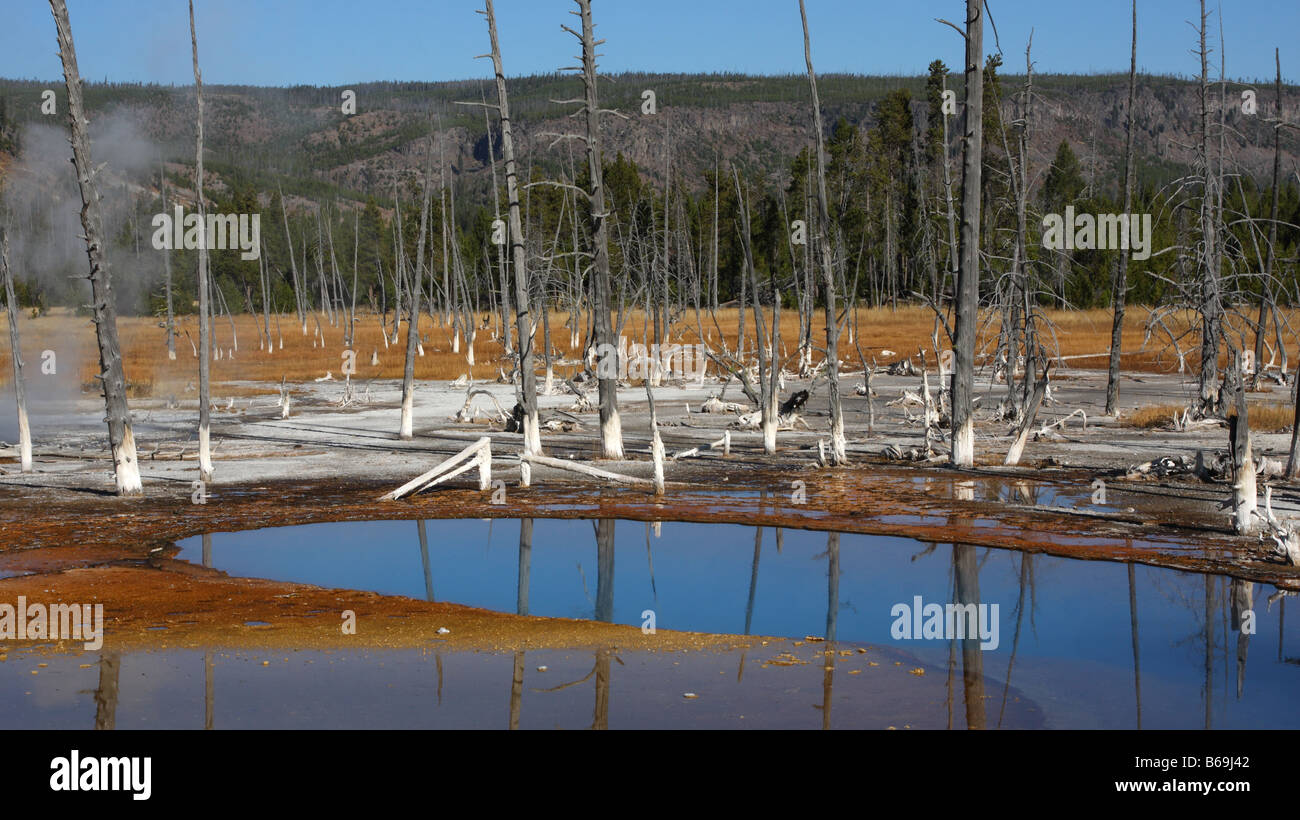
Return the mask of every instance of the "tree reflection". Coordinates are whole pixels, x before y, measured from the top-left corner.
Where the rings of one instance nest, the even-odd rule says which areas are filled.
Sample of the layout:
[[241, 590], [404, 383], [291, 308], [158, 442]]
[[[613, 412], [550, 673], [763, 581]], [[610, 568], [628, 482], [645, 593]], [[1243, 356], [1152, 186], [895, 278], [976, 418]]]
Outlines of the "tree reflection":
[[517, 596], [517, 603], [516, 610], [518, 615], [529, 615], [529, 600], [531, 556], [534, 523], [533, 519], [521, 519], [518, 555]]
[[204, 729], [209, 730], [213, 729], [214, 723], [215, 692], [214, 685], [214, 661], [211, 651], [204, 653], [205, 699], [205, 706]]
[[525, 652], [516, 650], [514, 657], [509, 716], [509, 730], [517, 730], [519, 725], [524, 677], [524, 670]]
[[1255, 631], [1253, 607], [1255, 584], [1249, 581], [1233, 578], [1230, 583], [1231, 613], [1231, 625], [1237, 631], [1236, 662], [1237, 675], [1236, 686], [1237, 699], [1241, 698], [1243, 693], [1246, 665], [1250, 636]]
[[425, 587], [426, 601], [434, 602], [434, 595], [433, 582], [427, 540], [426, 521], [417, 519], [417, 527]]
[[[978, 629], [973, 636], [967, 628], [961, 642], [961, 648], [967, 727], [971, 729], [986, 729], [983, 662]], [[955, 583], [955, 601], [960, 607], [973, 603], [978, 611], [980, 601], [976, 547], [969, 545], [953, 544], [953, 563]]]
[[614, 607], [614, 559], [615, 523], [614, 519], [600, 519], [595, 522], [598, 570], [595, 620], [612, 623]]
[[834, 671], [836, 652], [836, 632], [839, 606], [840, 554], [840, 533], [832, 532], [828, 534], [827, 548], [828, 568], [827, 608], [825, 636], [822, 716], [822, 727], [825, 731], [831, 727], [831, 717]]
[[116, 652], [106, 652], [101, 655], [99, 666], [99, 679], [95, 694], [96, 713], [94, 726], [96, 730], [110, 730], [115, 728], [116, 712], [118, 702], [121, 655]]

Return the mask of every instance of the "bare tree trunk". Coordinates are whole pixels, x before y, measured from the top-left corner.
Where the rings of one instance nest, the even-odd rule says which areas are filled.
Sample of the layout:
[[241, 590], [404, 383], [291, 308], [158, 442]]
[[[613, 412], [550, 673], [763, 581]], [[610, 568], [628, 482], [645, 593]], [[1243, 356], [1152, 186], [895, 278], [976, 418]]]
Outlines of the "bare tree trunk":
[[[947, 114], [942, 114], [943, 130], [943, 167], [946, 213], [946, 222], [948, 230], [948, 270], [954, 284], [959, 276], [957, 220], [952, 193], [952, 183], [950, 165], [950, 140]], [[935, 297], [936, 307], [941, 303], [940, 292], [936, 292]], [[944, 80], [944, 89], [946, 92], [946, 74]], [[946, 292], [946, 286], [939, 289]]]
[[[1272, 212], [1270, 227], [1267, 269], [1270, 275], [1275, 252], [1278, 211], [1278, 193], [1279, 187], [1278, 168], [1280, 160], [1280, 132], [1282, 125], [1282, 113], [1280, 59], [1275, 49], [1275, 61], [1277, 68], [1277, 109], [1278, 123], [1274, 124], [1275, 134], [1275, 149]], [[1300, 399], [1295, 404], [1295, 415], [1285, 476], [1290, 479], [1300, 476]], [[1283, 375], [1285, 376], [1286, 353], [1280, 330], [1280, 325], [1274, 306], [1274, 323], [1279, 328], [1277, 340], [1283, 363]], [[1300, 383], [1300, 373], [1297, 373], [1297, 383]], [[1260, 366], [1256, 356], [1256, 368]], [[1268, 276], [1264, 286], [1268, 286]]]
[[[597, 97], [596, 46], [604, 42], [595, 40], [590, 0], [576, 0], [582, 21], [583, 75], [585, 90], [586, 146], [591, 190], [589, 196], [593, 228], [592, 235], [594, 262], [592, 267], [596, 338], [602, 361], [597, 367], [602, 456], [607, 459], [622, 459], [624, 454], [617, 394], [617, 364], [616, 341], [611, 323], [610, 272], [608, 245], [608, 217], [603, 180], [600, 141], [599, 109]], [[612, 355], [614, 362], [607, 361]]]
[[983, 45], [982, 0], [967, 0], [964, 128], [960, 259], [957, 286], [954, 356], [954, 371], [952, 377], [952, 465], [959, 467], [973, 467], [974, 451], [973, 409], [975, 340], [978, 315], [980, 264], [980, 225], [982, 177]]
[[[1026, 402], [1017, 434], [1004, 461], [1004, 466], [1014, 466], [1018, 465], [1048, 385], [1048, 368], [1045, 367], [1041, 376], [1035, 384], [1033, 392]], [[1027, 358], [1026, 368], [1032, 367], [1032, 359]]]
[[0, 225], [0, 275], [3, 273], [9, 330], [18, 426], [21, 472], [26, 473], [33, 471], [32, 456], [32, 440], [26, 404], [20, 334], [18, 323], [18, 309], [13, 282], [13, 276], [9, 261], [7, 231]]
[[210, 318], [206, 208], [203, 192], [203, 100], [201, 74], [198, 59], [197, 42], [192, 0], [189, 5], [193, 65], [196, 87], [197, 112], [195, 185], [197, 208], [201, 226], [198, 254], [199, 336], [199, 457], [200, 480], [210, 481], [213, 474], [210, 447]]
[[[756, 349], [760, 390], [760, 426], [763, 437], [764, 452], [769, 455], [777, 452], [777, 377], [779, 369], [779, 353], [775, 347], [767, 333], [759, 294], [758, 279], [753, 257], [749, 211], [749, 204], [741, 188], [738, 172], [733, 168], [733, 174], [739, 210], [740, 233], [742, 244], [744, 269], [741, 278], [747, 277], [752, 285], [752, 307], [755, 319]], [[742, 317], [746, 308], [742, 302], [739, 309]], [[779, 323], [779, 313], [774, 320]], [[774, 293], [774, 298], [779, 299], [779, 295]]]
[[831, 462], [836, 465], [846, 464], [844, 425], [839, 389], [838, 366], [838, 347], [839, 323], [837, 312], [834, 269], [829, 238], [830, 220], [826, 188], [824, 139], [820, 103], [811, 53], [811, 47], [804, 0], [800, 0], [800, 10], [803, 27], [806, 67], [812, 95], [813, 119], [817, 145], [818, 195], [818, 210], [817, 240], [823, 274], [825, 306], [826, 338], [826, 357], [831, 423]]
[[[356, 305], [358, 282], [359, 238], [359, 211], [354, 211], [354, 265], [351, 298], [348, 317], [348, 337], [349, 347], [355, 347]], [[373, 310], [373, 290], [371, 296]]]
[[440, 218], [442, 241], [442, 269], [443, 311], [447, 321], [451, 321], [454, 333], [453, 340], [453, 352], [459, 352], [459, 328], [453, 316], [453, 285], [449, 280], [449, 263], [450, 257], [446, 187], [446, 168], [444, 156], [443, 142], [440, 135], [439, 142], [440, 189]]
[[[1279, 50], [1275, 48], [1277, 122], [1274, 126], [1274, 154], [1271, 203], [1268, 244], [1261, 288], [1261, 295], [1254, 347], [1255, 379], [1262, 373], [1265, 332], [1270, 313], [1274, 308], [1272, 281], [1276, 254], [1277, 223], [1279, 207], [1280, 160], [1280, 141], [1282, 110], [1281, 105], [1281, 82]], [[1284, 378], [1286, 369], [1286, 355], [1284, 345], [1278, 345], [1283, 360], [1282, 371]]]
[[[504, 248], [498, 244], [497, 249], [501, 299], [500, 310], [504, 353], [509, 357], [513, 352], [512, 332], [509, 324], [510, 304], [508, 278]], [[493, 190], [494, 219], [500, 219], [500, 198], [495, 157], [486, 103], [484, 112]], [[504, 76], [501, 72], [499, 47], [495, 39], [495, 22], [490, 2], [487, 2], [487, 11], [490, 33], [493, 37], [493, 50], [492, 57], [497, 78], [497, 87], [499, 99], [504, 95]], [[508, 122], [508, 111], [502, 115], [503, 129]]]
[[270, 266], [266, 256], [265, 242], [263, 240], [259, 261], [260, 279], [262, 287], [262, 302], [263, 324], [267, 352], [269, 356], [274, 349], [271, 337], [270, 323], [272, 287]]
[[[502, 143], [507, 192], [511, 252], [514, 277], [517, 339], [521, 397], [520, 402], [524, 416], [524, 450], [530, 454], [541, 454], [535, 371], [533, 357], [533, 331], [530, 314], [531, 301], [519, 193], [518, 174], [514, 151], [512, 123], [492, 0], [486, 0], [486, 14], [488, 22], [498, 97], [498, 109], [502, 132]], [[503, 289], [503, 300], [508, 298]]]
[[[163, 253], [167, 318], [166, 323], [166, 346], [169, 360], [175, 360], [175, 333], [174, 306], [172, 286], [171, 249], [165, 249]], [[160, 189], [163, 213], [167, 213], [166, 185], [165, 170], [160, 167]]]
[[104, 233], [99, 194], [95, 184], [97, 169], [93, 162], [82, 95], [82, 85], [65, 0], [49, 0], [57, 29], [60, 54], [67, 88], [73, 159], [77, 174], [82, 204], [80, 215], [86, 243], [100, 366], [99, 378], [103, 387], [110, 446], [114, 463], [116, 488], [119, 495], [133, 495], [143, 493], [126, 394], [126, 385], [117, 332], [116, 311], [110, 273], [104, 250]]
[[302, 327], [302, 334], [306, 336], [307, 328], [306, 316], [303, 307], [302, 287], [300, 283], [291, 234], [282, 190], [280, 190], [281, 205], [286, 237], [286, 245], [290, 256], [292, 281], [295, 297], [295, 309]]
[[1235, 413], [1228, 418], [1232, 465], [1233, 513], [1234, 529], [1237, 534], [1252, 534], [1257, 531], [1258, 524], [1255, 512], [1257, 508], [1257, 488], [1245, 391], [1245, 375], [1240, 367], [1241, 353], [1234, 352], [1234, 359], [1229, 371], [1228, 377], [1234, 397]]
[[1218, 361], [1223, 309], [1221, 302], [1215, 209], [1216, 189], [1210, 161], [1208, 62], [1205, 2], [1201, 0], [1200, 49], [1201, 66], [1200, 89], [1200, 157], [1204, 179], [1200, 218], [1203, 245], [1201, 259], [1201, 299], [1202, 329], [1199, 392], [1200, 412], [1206, 415], [1216, 415], [1221, 412], [1217, 399]]
[[[1113, 320], [1108, 368], [1108, 378], [1105, 413], [1113, 418], [1118, 410], [1120, 366], [1122, 347], [1122, 329], [1125, 311], [1129, 257], [1128, 252], [1120, 252], [1112, 293]], [[1128, 103], [1126, 115], [1125, 167], [1124, 176], [1124, 219], [1131, 210], [1134, 179], [1133, 159], [1134, 145], [1133, 125], [1136, 85], [1136, 62], [1137, 28], [1136, 0], [1132, 2], [1132, 24], [1131, 57]]]
[[413, 412], [414, 366], [419, 336], [420, 302], [424, 269], [424, 253], [427, 231], [428, 214], [431, 195], [430, 180], [430, 170], [427, 163], [423, 181], [424, 189], [414, 277], [408, 300], [410, 310], [408, 319], [407, 340], [403, 380], [399, 437], [407, 441], [413, 437]]
[[[116, 712], [119, 700], [119, 688], [121, 655], [117, 652], [101, 653], [99, 662], [98, 684], [93, 698], [96, 706], [95, 730], [113, 730], [116, 724]], [[58, 0], [61, 6], [63, 0]]]
[[[961, 646], [967, 729], [987, 729], [984, 691], [983, 658], [978, 630], [971, 634], [972, 624], [968, 624]], [[953, 544], [953, 570], [956, 603], [960, 607], [974, 606], [976, 611], [980, 610], [979, 571], [975, 545]], [[978, 13], [981, 0], [969, 0]]]

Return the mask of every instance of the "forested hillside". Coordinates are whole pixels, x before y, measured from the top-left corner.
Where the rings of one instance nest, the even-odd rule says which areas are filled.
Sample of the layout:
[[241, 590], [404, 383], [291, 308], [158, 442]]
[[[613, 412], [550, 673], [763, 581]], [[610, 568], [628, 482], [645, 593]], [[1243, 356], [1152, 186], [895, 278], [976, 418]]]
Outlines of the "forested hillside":
[[[492, 162], [502, 160], [499, 132], [489, 144], [487, 119], [476, 103], [493, 92], [490, 83], [478, 80], [441, 83], [373, 83], [346, 88], [205, 87], [207, 193], [216, 212], [259, 213], [271, 276], [267, 297], [276, 310], [350, 297], [354, 256], [359, 303], [391, 307], [396, 254], [391, 221], [399, 210], [410, 248], [418, 231], [419, 173], [430, 160], [435, 196], [429, 263], [443, 292], [428, 295], [445, 305], [461, 287], [484, 307], [497, 301], [500, 283], [488, 237], [498, 206], [491, 195]], [[665, 259], [672, 300], [684, 305], [696, 297], [724, 302], [741, 296], [736, 175], [752, 212], [756, 265], [765, 283], [805, 267], [787, 240], [789, 222], [808, 218], [810, 143], [806, 77], [623, 74], [602, 85], [602, 105], [625, 115], [603, 118], [606, 182], [616, 210], [611, 261], [633, 293]], [[917, 301], [943, 291], [950, 254], [944, 164], [954, 189], [959, 183], [960, 136], [935, 116], [944, 86], [961, 94], [961, 77], [935, 62], [928, 77], [819, 77], [826, 128], [831, 214], [844, 250], [846, 286], [865, 304]], [[107, 159], [114, 260], [127, 268], [116, 281], [122, 311], [161, 313], [163, 265], [149, 250], [152, 217], [162, 211], [159, 168], [165, 167], [170, 200], [192, 205], [194, 89], [109, 83], [85, 86], [97, 154]], [[39, 230], [76, 213], [61, 118], [41, 115], [41, 92], [49, 86], [62, 106], [64, 90], [56, 84], [0, 79], [0, 166], [12, 204], [20, 300], [35, 307], [84, 303], [73, 234]], [[1028, 222], [1037, 239], [1042, 216], [1073, 203], [1079, 212], [1119, 212], [1126, 76], [1034, 76], [1027, 136]], [[1135, 109], [1136, 203], [1133, 210], [1155, 213], [1155, 251], [1175, 243], [1179, 226], [1168, 198], [1191, 167], [1198, 117], [1197, 84], [1176, 78], [1142, 76]], [[510, 80], [518, 159], [524, 177], [585, 183], [582, 145], [556, 136], [573, 131], [572, 107], [552, 102], [576, 97], [581, 83], [558, 73]], [[1008, 193], [1008, 162], [1026, 104], [1026, 77], [1003, 73], [996, 56], [985, 69], [985, 130], [984, 245], [990, 279], [1004, 266], [1015, 216]], [[1228, 209], [1258, 216], [1267, 211], [1275, 105], [1270, 85], [1257, 87], [1259, 113], [1243, 114], [1239, 83], [1211, 89], [1227, 100]], [[1053, 254], [1032, 243], [1041, 303], [1105, 306], [1115, 254], [1093, 249]], [[587, 224], [560, 187], [526, 188], [529, 247], [563, 265]], [[1294, 174], [1300, 138], [1284, 129], [1279, 260], [1292, 292], [1300, 205]], [[217, 251], [212, 272], [230, 310], [261, 310], [259, 263]], [[1174, 255], [1132, 263], [1132, 300], [1155, 304], [1169, 292], [1163, 279]], [[173, 257], [177, 311], [191, 309], [193, 253], [178, 250]], [[339, 267], [337, 291], [294, 293], [294, 265], [315, 277]], [[1299, 120], [1300, 90], [1283, 86], [1282, 118]], [[283, 193], [297, 260], [289, 256], [279, 193]], [[346, 90], [356, 92], [356, 113], [342, 111]], [[456, 247], [442, 248], [443, 212]], [[655, 112], [646, 114], [645, 91], [654, 91]], [[775, 288], [793, 302], [797, 288]], [[713, 229], [717, 210], [716, 277]], [[1251, 245], [1243, 227], [1239, 247]]]

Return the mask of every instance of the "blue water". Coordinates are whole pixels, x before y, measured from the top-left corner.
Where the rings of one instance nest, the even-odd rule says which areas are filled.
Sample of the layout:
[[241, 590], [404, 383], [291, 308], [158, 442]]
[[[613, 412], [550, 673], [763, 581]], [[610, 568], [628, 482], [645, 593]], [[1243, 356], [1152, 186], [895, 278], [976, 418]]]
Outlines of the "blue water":
[[[335, 523], [210, 535], [210, 564], [232, 574], [446, 601], [508, 612], [642, 624], [651, 609], [658, 629], [801, 637], [810, 635], [899, 648], [946, 669], [951, 643], [946, 640], [899, 640], [892, 635], [895, 604], [954, 602], [954, 547], [891, 537], [841, 534], [835, 549], [826, 533], [784, 529], [780, 551], [772, 528], [664, 522], [657, 537], [648, 523], [612, 521], [613, 537], [601, 551], [592, 520], [535, 520], [530, 546], [521, 550], [519, 520], [426, 521], [427, 562], [413, 521]], [[973, 556], [980, 604], [998, 604], [998, 647], [978, 653], [987, 677], [1021, 688], [1043, 706], [1048, 726], [1135, 726], [1138, 722], [1127, 565], [960, 546]], [[1285, 601], [1267, 605], [1272, 585], [1254, 584], [1254, 633], [1245, 640], [1245, 666], [1238, 661], [1242, 636], [1230, 628], [1231, 579], [1139, 566], [1134, 567], [1140, 654], [1142, 726], [1199, 728], [1208, 724], [1212, 727], [1300, 727], [1292, 699], [1300, 686], [1300, 624], [1294, 621], [1298, 602], [1291, 601], [1292, 624], [1279, 640]], [[202, 537], [181, 541], [182, 559], [203, 562]], [[954, 661], [960, 671], [963, 653], [957, 644]], [[520, 596], [520, 577], [526, 573], [526, 596]], [[1206, 631], [1207, 583], [1210, 630]], [[1211, 672], [1206, 684], [1207, 645]], [[838, 563], [834, 585], [829, 572]]]

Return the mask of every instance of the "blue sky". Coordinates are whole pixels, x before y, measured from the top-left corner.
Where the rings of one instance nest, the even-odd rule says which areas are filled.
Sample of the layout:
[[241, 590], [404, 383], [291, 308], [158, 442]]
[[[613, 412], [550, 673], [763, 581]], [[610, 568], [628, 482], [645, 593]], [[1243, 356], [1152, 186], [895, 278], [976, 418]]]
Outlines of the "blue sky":
[[[472, 59], [488, 49], [481, 0], [195, 0], [204, 82], [259, 85], [339, 85], [374, 80], [447, 80], [486, 76], [488, 63]], [[804, 69], [797, 0], [594, 0], [598, 36], [605, 37], [603, 71], [798, 73]], [[961, 64], [962, 44], [955, 32], [933, 21], [937, 16], [961, 23], [964, 7], [962, 0], [807, 0], [818, 73], [920, 74], [936, 56], [955, 68]], [[82, 74], [90, 80], [191, 84], [186, 0], [68, 0]], [[1126, 0], [1099, 0], [1082, 6], [1057, 0], [989, 0], [1009, 71], [1023, 71], [1025, 43], [1033, 27], [1036, 71], [1080, 73], [1128, 70], [1129, 4]], [[1280, 47], [1284, 79], [1300, 79], [1300, 3], [1295, 0], [1228, 0], [1223, 13], [1229, 78], [1272, 78], [1274, 46]], [[544, 73], [572, 63], [577, 43], [558, 26], [575, 22], [573, 0], [496, 0], [507, 74]], [[60, 80], [53, 21], [46, 0], [2, 0], [4, 24], [0, 29], [0, 76]], [[1139, 0], [1139, 68], [1147, 72], [1189, 75], [1200, 70], [1193, 54], [1197, 0]], [[1212, 73], [1217, 73], [1218, 11], [1211, 20]], [[986, 52], [995, 50], [991, 28], [986, 28]]]

